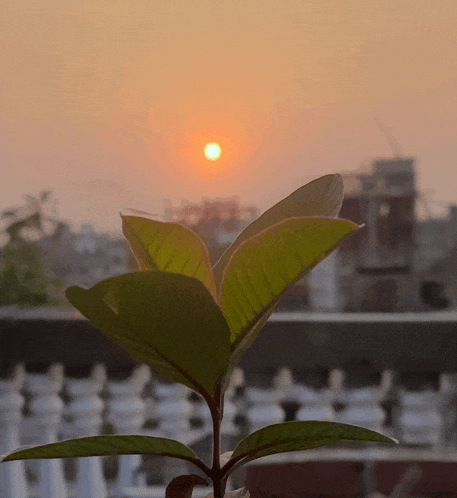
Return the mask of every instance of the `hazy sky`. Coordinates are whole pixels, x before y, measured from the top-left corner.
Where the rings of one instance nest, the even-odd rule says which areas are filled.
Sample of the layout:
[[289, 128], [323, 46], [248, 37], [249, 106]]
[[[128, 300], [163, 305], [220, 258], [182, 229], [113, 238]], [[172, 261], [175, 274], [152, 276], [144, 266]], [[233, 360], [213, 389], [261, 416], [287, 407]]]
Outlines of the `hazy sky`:
[[[324, 174], [354, 170], [378, 156], [392, 156], [391, 148], [373, 118], [387, 126], [405, 154], [417, 156], [418, 185], [432, 201], [457, 203], [457, 28], [457, 0], [266, 0], [258, 1], [56, 0], [48, 1], [16, 0], [0, 4], [0, 210], [20, 202], [23, 193], [36, 193], [45, 188], [54, 189], [60, 215], [77, 225], [91, 222], [100, 232], [120, 229], [119, 211], [126, 207], [162, 214], [164, 199], [199, 201], [203, 195], [210, 198], [238, 195], [242, 202], [258, 204], [261, 212], [309, 180]], [[202, 151], [206, 142], [218, 142], [222, 148], [222, 157], [214, 162], [206, 160]], [[437, 204], [431, 206], [436, 214], [442, 213]]]

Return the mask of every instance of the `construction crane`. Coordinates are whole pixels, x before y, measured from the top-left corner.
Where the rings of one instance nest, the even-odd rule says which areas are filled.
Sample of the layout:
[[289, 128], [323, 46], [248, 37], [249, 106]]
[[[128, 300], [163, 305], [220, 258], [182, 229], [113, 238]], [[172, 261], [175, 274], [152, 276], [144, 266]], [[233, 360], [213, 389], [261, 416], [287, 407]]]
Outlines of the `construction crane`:
[[379, 129], [383, 135], [384, 135], [388, 142], [395, 157], [400, 157], [402, 154], [402, 147], [398, 142], [393, 136], [390, 128], [386, 127], [383, 123], [379, 122], [375, 117], [374, 119]]

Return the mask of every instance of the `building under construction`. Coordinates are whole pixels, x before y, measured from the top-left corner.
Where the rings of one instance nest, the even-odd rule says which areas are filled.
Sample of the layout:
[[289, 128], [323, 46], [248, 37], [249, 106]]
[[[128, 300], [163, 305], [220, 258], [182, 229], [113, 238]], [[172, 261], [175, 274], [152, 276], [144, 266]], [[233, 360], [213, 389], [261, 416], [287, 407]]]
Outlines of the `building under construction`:
[[416, 229], [415, 206], [416, 195], [415, 174], [415, 159], [411, 157], [397, 157], [389, 159], [378, 159], [373, 161], [371, 171], [367, 173], [346, 175], [345, 180], [345, 197], [339, 217], [366, 225], [340, 248], [340, 260], [342, 277], [341, 284], [347, 287], [343, 293], [346, 297], [345, 309], [350, 310], [375, 311], [394, 311], [419, 310], [421, 306], [417, 280], [414, 276], [414, 258]]

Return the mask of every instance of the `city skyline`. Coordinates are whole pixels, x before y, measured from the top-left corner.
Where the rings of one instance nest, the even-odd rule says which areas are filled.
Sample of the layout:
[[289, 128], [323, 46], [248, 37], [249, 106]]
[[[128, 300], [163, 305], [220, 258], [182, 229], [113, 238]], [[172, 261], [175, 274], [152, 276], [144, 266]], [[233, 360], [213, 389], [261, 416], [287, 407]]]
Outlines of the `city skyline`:
[[[178, 6], [167, 2], [102, 3], [23, 0], [19, 3], [1, 5], [0, 152], [2, 179], [0, 186], [0, 210], [22, 203], [22, 195], [53, 188], [60, 216], [75, 225], [91, 224], [100, 232], [120, 232], [119, 212], [128, 207], [162, 215], [166, 198], [178, 206], [182, 198], [197, 203], [203, 198], [239, 196], [241, 202], [257, 205], [262, 212], [300, 186], [324, 174], [353, 171], [379, 157], [393, 157], [395, 141], [405, 156], [415, 156], [418, 188], [437, 204], [431, 204], [433, 215], [445, 215], [444, 204], [457, 202], [453, 172], [457, 155], [455, 132], [457, 128], [457, 62], [455, 58], [457, 5], [452, 1], [385, 2], [382, 7], [355, 0], [348, 2], [263, 2], [261, 8], [253, 4], [216, 2], [181, 2]], [[204, 155], [205, 143], [220, 143], [222, 154], [218, 161], [208, 161]]]

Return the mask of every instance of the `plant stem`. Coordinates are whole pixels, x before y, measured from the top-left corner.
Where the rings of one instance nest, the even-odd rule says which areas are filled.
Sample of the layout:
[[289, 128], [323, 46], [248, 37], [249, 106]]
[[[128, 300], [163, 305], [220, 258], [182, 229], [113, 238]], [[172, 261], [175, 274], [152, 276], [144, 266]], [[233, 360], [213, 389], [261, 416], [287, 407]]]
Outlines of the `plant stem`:
[[221, 426], [223, 414], [223, 404], [224, 400], [220, 384], [216, 387], [215, 400], [216, 402], [211, 411], [213, 426], [213, 452], [212, 467], [211, 471], [212, 475], [214, 498], [223, 498], [225, 492], [226, 480], [221, 479], [220, 470], [221, 439]]

